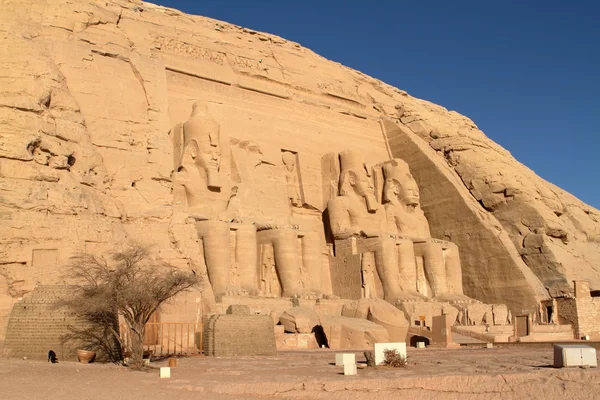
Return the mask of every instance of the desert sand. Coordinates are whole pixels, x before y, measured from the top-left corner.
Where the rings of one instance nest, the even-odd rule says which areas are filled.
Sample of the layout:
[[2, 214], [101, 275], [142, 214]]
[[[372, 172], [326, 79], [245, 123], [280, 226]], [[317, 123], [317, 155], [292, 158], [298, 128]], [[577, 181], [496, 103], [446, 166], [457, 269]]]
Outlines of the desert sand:
[[358, 376], [343, 376], [341, 367], [334, 366], [334, 352], [326, 350], [280, 353], [276, 356], [221, 358], [199, 356], [179, 359], [177, 367], [171, 369], [171, 379], [159, 379], [158, 367], [168, 365], [166, 360], [152, 362], [152, 369], [142, 372], [111, 364], [81, 364], [76, 362], [62, 361], [57, 364], [30, 360], [0, 359], [0, 374], [2, 382], [2, 400], [57, 398], [66, 400], [122, 398], [151, 400], [156, 399], [362, 399], [414, 399], [427, 400], [458, 399], [462, 400], [481, 399], [491, 400], [530, 399], [596, 399], [600, 397], [600, 371], [596, 368], [572, 368], [556, 369], [552, 367], [552, 348], [513, 347], [488, 349], [478, 348], [446, 350], [438, 349], [409, 349], [410, 366], [406, 369], [366, 368], [363, 353], [356, 353], [359, 365]]

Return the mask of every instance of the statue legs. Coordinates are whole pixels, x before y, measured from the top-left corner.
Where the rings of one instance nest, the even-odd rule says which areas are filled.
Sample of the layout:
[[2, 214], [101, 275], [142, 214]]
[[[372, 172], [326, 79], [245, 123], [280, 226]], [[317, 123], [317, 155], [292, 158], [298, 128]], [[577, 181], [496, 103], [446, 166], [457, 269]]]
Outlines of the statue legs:
[[434, 298], [445, 297], [449, 294], [448, 287], [446, 268], [442, 243], [435, 241], [427, 241], [414, 243], [415, 255], [424, 257], [423, 258], [425, 270], [425, 274], [428, 280], [432, 290]]
[[[297, 230], [286, 228], [266, 230], [258, 232], [258, 242], [262, 244], [269, 243], [273, 245], [276, 270], [282, 290], [282, 297], [291, 297], [318, 298], [322, 293], [322, 269], [321, 240], [319, 234], [315, 232], [301, 232]], [[303, 286], [300, 268], [303, 265], [306, 271], [306, 278]]]
[[385, 301], [392, 303], [403, 297], [401, 293], [402, 292], [399, 281], [398, 252], [396, 246], [396, 239], [390, 238], [376, 238], [377, 243], [374, 247], [376, 269], [382, 283]]
[[257, 243], [257, 233], [255, 225], [251, 224], [236, 224], [231, 226], [235, 229], [235, 257], [239, 279], [239, 284], [242, 289], [252, 295], [256, 295], [258, 290], [257, 286], [258, 282], [257, 265], [258, 252]]
[[282, 289], [282, 297], [293, 297], [302, 293], [302, 288], [300, 278], [299, 262], [298, 239], [298, 231], [290, 229], [272, 229], [258, 232], [259, 243], [273, 243], [274, 255], [277, 272]]
[[448, 289], [451, 294], [462, 296], [463, 294], [462, 274], [459, 250], [456, 244], [449, 242], [444, 242], [444, 254], [446, 266]]
[[231, 261], [230, 256], [229, 227], [227, 223], [220, 221], [208, 221], [196, 221], [196, 227], [199, 238], [203, 240], [204, 253], [209, 279], [217, 301], [226, 293], [230, 280], [230, 271]]
[[318, 294], [322, 294], [322, 266], [321, 243], [321, 239], [319, 233], [315, 232], [307, 232], [302, 239], [302, 261], [306, 269], [308, 278], [307, 289]]
[[276, 268], [282, 287], [282, 297], [293, 297], [300, 294], [302, 290], [300, 279], [298, 244], [297, 231], [289, 229], [277, 229], [273, 239]]
[[417, 269], [415, 253], [413, 242], [408, 239], [397, 239], [396, 243], [396, 247], [398, 255], [399, 283], [405, 293], [417, 297], [421, 297], [417, 292]]
[[425, 273], [433, 292], [433, 297], [442, 301], [454, 301], [469, 302], [473, 300], [463, 294], [462, 276], [460, 260], [458, 248], [454, 243], [433, 239], [429, 239], [422, 242], [416, 242], [414, 245], [416, 256], [423, 256]]

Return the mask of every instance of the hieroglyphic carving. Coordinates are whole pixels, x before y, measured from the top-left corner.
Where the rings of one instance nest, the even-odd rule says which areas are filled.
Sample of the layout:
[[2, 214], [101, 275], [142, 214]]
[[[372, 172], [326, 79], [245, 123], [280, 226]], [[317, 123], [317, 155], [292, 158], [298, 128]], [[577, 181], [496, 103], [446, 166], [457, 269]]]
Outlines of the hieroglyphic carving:
[[331, 82], [317, 82], [317, 87], [324, 92], [328, 94], [343, 100], [349, 101], [358, 105], [362, 105], [361, 103], [363, 100], [357, 93], [352, 91], [345, 87], [335, 83]]
[[226, 55], [228, 61], [233, 65], [243, 70], [245, 69], [250, 70], [258, 71], [264, 69], [260, 67], [260, 61], [251, 58], [230, 54]]
[[183, 56], [188, 58], [201, 59], [220, 65], [224, 65], [227, 56], [225, 53], [199, 46], [176, 39], [160, 36], [155, 36], [153, 42], [155, 49]]

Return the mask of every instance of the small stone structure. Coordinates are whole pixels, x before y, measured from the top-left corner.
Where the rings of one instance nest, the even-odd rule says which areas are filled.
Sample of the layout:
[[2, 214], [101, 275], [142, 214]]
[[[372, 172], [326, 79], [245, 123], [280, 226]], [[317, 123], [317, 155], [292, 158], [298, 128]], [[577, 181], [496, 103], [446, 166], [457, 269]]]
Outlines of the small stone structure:
[[[74, 288], [64, 285], [46, 285], [38, 286], [31, 292], [21, 299], [14, 307], [8, 322], [4, 354], [9, 357], [47, 360], [49, 350], [55, 351], [59, 360], [76, 360], [76, 350], [82, 346], [81, 342], [71, 341], [63, 342], [64, 337], [71, 333], [70, 326], [85, 327], [85, 322], [77, 318], [67, 309], [56, 307], [56, 302], [69, 296]], [[105, 355], [101, 350], [94, 348], [100, 359], [104, 359]]]
[[589, 288], [589, 282], [583, 281], [574, 281], [575, 296], [567, 296], [556, 299], [558, 322], [560, 324], [571, 324], [573, 328], [575, 338], [580, 339], [587, 337], [594, 339], [600, 338], [600, 327], [598, 323], [600, 319], [600, 297], [592, 297]]
[[204, 325], [203, 336], [203, 354], [213, 356], [269, 355], [276, 354], [276, 345], [272, 319], [265, 315], [250, 315], [244, 307], [229, 307], [226, 315], [212, 315]]
[[452, 340], [452, 333], [451, 328], [454, 322], [451, 316], [444, 314], [446, 315], [435, 316], [433, 317], [432, 328], [432, 336], [431, 345], [432, 347], [453, 348], [460, 347], [460, 345], [456, 343]]

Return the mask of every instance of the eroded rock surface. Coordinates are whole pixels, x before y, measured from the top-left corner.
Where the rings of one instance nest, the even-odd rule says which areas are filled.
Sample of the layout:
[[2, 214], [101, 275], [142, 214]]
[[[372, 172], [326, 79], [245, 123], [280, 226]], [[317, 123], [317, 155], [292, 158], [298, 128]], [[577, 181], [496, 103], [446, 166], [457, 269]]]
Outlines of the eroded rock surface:
[[[105, 252], [131, 239], [155, 243], [158, 256], [183, 268], [191, 268], [205, 277], [201, 292], [182, 295], [176, 312], [178, 320], [195, 320], [223, 294], [277, 297], [289, 291], [303, 299], [329, 295], [331, 239], [325, 236], [322, 214], [329, 200], [336, 195], [338, 170], [322, 156], [328, 152], [339, 153], [350, 146], [361, 151], [370, 166], [399, 157], [407, 162], [420, 190], [421, 206], [429, 223], [431, 236], [459, 246], [464, 295], [487, 303], [506, 304], [515, 312], [531, 311], [540, 299], [568, 292], [571, 279], [589, 279], [592, 289], [600, 289], [600, 212], [542, 179], [485, 136], [471, 120], [322, 57], [294, 42], [226, 23], [137, 1], [0, 0], [0, 205], [0, 333], [14, 301], [36, 285], [62, 283], [61, 267], [75, 251]], [[208, 114], [219, 123], [219, 171], [225, 180], [206, 184], [209, 190], [219, 189], [224, 210], [235, 210], [233, 221], [215, 212], [205, 223], [196, 223], [182, 203], [186, 197], [176, 179], [186, 150], [185, 143], [177, 142], [177, 126], [189, 120], [193, 103], [204, 102]], [[230, 268], [216, 294], [207, 277], [215, 260], [203, 258], [208, 232], [221, 222], [237, 224], [231, 238], [241, 246], [229, 256]], [[275, 271], [271, 260], [285, 254], [299, 270]], [[246, 261], [258, 257], [260, 269], [252, 271]], [[293, 256], [289, 249], [298, 240], [301, 255]], [[258, 241], [259, 248], [243, 247], [248, 240]], [[290, 281], [279, 282], [276, 277], [282, 272]], [[249, 272], [257, 283], [247, 286]]]

